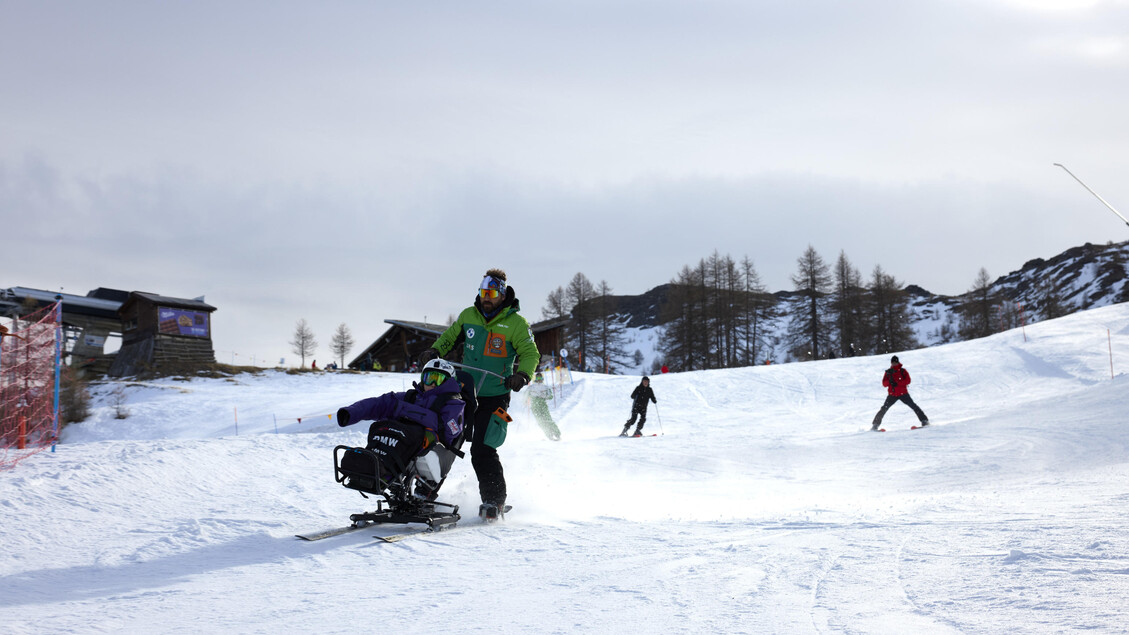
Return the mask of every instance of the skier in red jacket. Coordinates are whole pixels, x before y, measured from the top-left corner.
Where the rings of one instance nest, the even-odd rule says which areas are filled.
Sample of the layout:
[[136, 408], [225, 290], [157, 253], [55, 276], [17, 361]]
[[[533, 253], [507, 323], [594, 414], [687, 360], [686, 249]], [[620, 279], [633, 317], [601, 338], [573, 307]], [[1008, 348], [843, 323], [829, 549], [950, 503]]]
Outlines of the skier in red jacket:
[[918, 417], [921, 426], [929, 425], [928, 418], [922, 410], [912, 399], [908, 393], [908, 385], [911, 381], [910, 375], [900, 363], [896, 355], [891, 358], [891, 367], [886, 370], [881, 384], [888, 389], [888, 395], [883, 405], [877, 413], [874, 418], [871, 430], [875, 431], [879, 429], [883, 418], [890, 407], [897, 401], [901, 401], [910, 407]]

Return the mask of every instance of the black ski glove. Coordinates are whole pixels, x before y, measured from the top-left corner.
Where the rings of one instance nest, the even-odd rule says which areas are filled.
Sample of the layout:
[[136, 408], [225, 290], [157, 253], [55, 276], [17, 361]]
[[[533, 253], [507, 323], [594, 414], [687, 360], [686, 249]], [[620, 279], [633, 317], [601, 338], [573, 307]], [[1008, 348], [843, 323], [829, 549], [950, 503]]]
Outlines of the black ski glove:
[[530, 380], [528, 375], [523, 372], [519, 371], [504, 380], [507, 388], [515, 392], [519, 392]]
[[440, 357], [438, 351], [433, 348], [429, 347], [419, 354], [418, 359], [418, 364], [421, 369], [429, 361], [438, 357]]
[[341, 407], [337, 412], [337, 421], [339, 426], [344, 427], [349, 425], [350, 421], [350, 415], [347, 409]]

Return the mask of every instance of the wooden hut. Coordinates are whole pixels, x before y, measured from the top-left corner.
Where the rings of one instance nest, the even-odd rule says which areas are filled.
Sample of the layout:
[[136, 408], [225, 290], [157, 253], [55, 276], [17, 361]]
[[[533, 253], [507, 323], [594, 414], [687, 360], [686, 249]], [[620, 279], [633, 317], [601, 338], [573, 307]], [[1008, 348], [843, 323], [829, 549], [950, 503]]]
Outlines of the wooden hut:
[[211, 313], [217, 309], [205, 303], [203, 297], [192, 299], [174, 298], [151, 293], [133, 291], [119, 309], [122, 326], [122, 346], [110, 370], [110, 376], [125, 376], [148, 370], [166, 370], [175, 372], [216, 363], [211, 336]]
[[535, 323], [530, 326], [539, 352], [541, 357], [540, 364], [542, 368], [551, 363], [559, 363], [559, 351], [565, 344], [565, 330], [570, 322], [570, 318], [557, 318]]
[[389, 372], [403, 372], [409, 370], [422, 351], [430, 346], [447, 327], [442, 325], [400, 320], [385, 319], [385, 323], [390, 324], [390, 328], [348, 364], [348, 368], [360, 370], [381, 370]]

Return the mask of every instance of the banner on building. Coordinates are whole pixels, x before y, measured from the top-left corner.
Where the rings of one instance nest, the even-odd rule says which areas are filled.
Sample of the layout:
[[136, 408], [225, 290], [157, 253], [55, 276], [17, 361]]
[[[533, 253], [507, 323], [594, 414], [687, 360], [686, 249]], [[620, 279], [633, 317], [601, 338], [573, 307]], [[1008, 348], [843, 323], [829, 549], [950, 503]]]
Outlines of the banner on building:
[[209, 313], [162, 307], [158, 307], [159, 332], [163, 334], [199, 337], [209, 337]]

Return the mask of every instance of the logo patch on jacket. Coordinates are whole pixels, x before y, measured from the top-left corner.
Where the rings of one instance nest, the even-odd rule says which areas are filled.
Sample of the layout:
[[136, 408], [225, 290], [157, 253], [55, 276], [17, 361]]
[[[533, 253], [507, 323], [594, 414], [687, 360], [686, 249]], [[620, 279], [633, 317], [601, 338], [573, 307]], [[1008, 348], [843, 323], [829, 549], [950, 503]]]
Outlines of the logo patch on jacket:
[[506, 340], [504, 335], [492, 332], [488, 332], [486, 348], [484, 355], [491, 357], [507, 357], [506, 344]]

